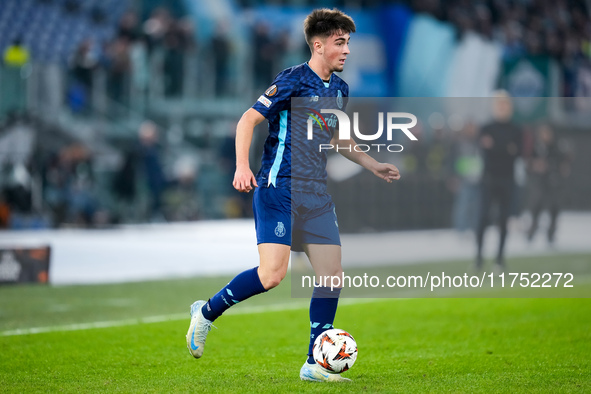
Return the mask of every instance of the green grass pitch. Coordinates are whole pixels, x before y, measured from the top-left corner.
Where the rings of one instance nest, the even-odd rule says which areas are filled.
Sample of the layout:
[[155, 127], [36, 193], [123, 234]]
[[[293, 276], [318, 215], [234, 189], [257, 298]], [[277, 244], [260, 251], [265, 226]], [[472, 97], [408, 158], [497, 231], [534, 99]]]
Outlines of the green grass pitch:
[[[209, 337], [203, 358], [195, 361], [186, 350], [185, 337], [189, 322], [188, 307], [195, 297], [205, 297], [227, 282], [227, 278], [198, 278], [123, 284], [83, 286], [13, 286], [0, 288], [0, 392], [221, 392], [419, 392], [549, 392], [591, 392], [591, 302], [588, 298], [552, 299], [526, 298], [486, 298], [344, 299], [339, 308], [334, 326], [351, 332], [359, 345], [358, 361], [345, 375], [354, 381], [347, 384], [318, 384], [300, 381], [298, 375], [306, 354], [309, 331], [306, 300], [291, 298], [288, 280], [276, 289], [235, 307], [217, 321]], [[106, 327], [78, 330], [75, 323], [103, 322]], [[11, 335], [32, 327], [45, 328], [52, 331], [35, 334]], [[591, 259], [580, 255], [561, 258]], [[591, 284], [581, 290], [588, 295]], [[279, 307], [271, 311], [264, 308], [274, 305]]]

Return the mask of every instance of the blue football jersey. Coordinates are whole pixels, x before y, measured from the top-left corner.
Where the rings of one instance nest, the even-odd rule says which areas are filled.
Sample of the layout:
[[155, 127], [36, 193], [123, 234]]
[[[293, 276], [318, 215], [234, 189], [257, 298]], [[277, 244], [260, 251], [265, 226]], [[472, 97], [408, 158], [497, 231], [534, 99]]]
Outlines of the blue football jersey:
[[[349, 87], [343, 80], [333, 73], [329, 82], [325, 82], [311, 69], [306, 62], [280, 72], [270, 86], [252, 107], [260, 113], [268, 120], [269, 134], [265, 142], [261, 167], [256, 177], [259, 187], [291, 188], [292, 190], [322, 193], [326, 192], [326, 167], [327, 155], [326, 150], [320, 151], [319, 144], [329, 144], [337, 126], [335, 115], [330, 115], [332, 121], [327, 122], [320, 114], [321, 109], [329, 107], [344, 110], [344, 97], [348, 97]], [[314, 122], [314, 133], [312, 141], [307, 138], [307, 121], [310, 116], [322, 119], [322, 122]], [[297, 106], [292, 107], [291, 97], [309, 98], [298, 100]], [[326, 97], [334, 99], [327, 105]]]

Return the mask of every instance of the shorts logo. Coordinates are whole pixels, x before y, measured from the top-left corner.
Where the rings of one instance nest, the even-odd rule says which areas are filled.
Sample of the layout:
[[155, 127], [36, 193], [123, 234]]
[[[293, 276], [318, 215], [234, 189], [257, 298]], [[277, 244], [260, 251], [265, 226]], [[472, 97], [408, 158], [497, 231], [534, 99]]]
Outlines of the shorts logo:
[[286, 232], [284, 224], [282, 222], [278, 222], [276, 227], [274, 231], [276, 236], [278, 237], [282, 237], [284, 236]]
[[266, 107], [269, 108], [271, 106], [272, 102], [272, 101], [267, 98], [263, 95], [261, 95], [257, 101], [261, 103]]
[[275, 85], [270, 86], [265, 92], [265, 95], [269, 97], [270, 97], [274, 96], [277, 92], [278, 90], [277, 85], [273, 84]]
[[335, 221], [334, 221], [337, 228], [339, 227], [338, 224], [338, 222], [336, 214], [336, 207], [333, 207], [333, 212], [335, 216]]

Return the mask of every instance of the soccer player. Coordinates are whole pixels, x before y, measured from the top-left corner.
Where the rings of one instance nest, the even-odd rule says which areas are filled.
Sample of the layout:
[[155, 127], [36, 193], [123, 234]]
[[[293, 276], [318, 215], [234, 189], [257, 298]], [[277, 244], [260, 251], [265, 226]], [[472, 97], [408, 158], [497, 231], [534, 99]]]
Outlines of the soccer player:
[[[334, 205], [326, 189], [326, 152], [319, 152], [317, 147], [292, 145], [292, 134], [295, 139], [306, 133], [305, 129], [292, 129], [294, 117], [301, 116], [291, 112], [291, 97], [307, 97], [312, 102], [331, 97], [337, 108], [344, 108], [343, 98], [348, 96], [348, 85], [333, 72], [342, 71], [349, 52], [350, 33], [355, 32], [354, 20], [339, 10], [317, 9], [308, 15], [304, 23], [305, 38], [311, 50], [311, 57], [308, 62], [289, 68], [279, 73], [271, 85], [250, 109], [245, 112], [237, 125], [236, 140], [236, 169], [233, 185], [239, 192], [249, 192], [254, 189], [253, 207], [258, 248], [260, 259], [259, 266], [240, 273], [208, 301], [196, 301], [191, 307], [191, 322], [186, 338], [190, 353], [196, 358], [202, 357], [206, 337], [214, 320], [230, 307], [248, 298], [276, 287], [286, 275], [291, 250], [304, 250], [317, 276], [342, 275], [340, 241]], [[341, 289], [326, 287], [314, 287], [310, 306], [311, 333], [307, 359], [300, 371], [300, 379], [312, 381], [349, 381], [339, 375], [324, 373], [312, 358], [312, 346], [315, 338], [325, 330], [332, 328]], [[340, 153], [389, 183], [400, 178], [398, 169], [392, 164], [380, 163], [365, 153], [342, 149]], [[248, 157], [254, 128], [266, 118], [269, 124], [269, 135], [265, 142], [261, 168], [256, 178], [250, 168]], [[314, 143], [332, 141], [334, 133], [334, 128], [325, 131]], [[291, 165], [296, 155], [304, 155], [305, 165]], [[355, 146], [354, 140], [339, 140], [338, 146]]]

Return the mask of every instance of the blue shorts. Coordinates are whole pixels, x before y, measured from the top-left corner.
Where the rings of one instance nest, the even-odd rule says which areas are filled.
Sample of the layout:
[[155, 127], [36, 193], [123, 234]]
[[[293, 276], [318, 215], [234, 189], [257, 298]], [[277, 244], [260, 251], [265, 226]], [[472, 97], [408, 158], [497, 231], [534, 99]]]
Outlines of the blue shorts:
[[274, 243], [290, 245], [294, 251], [303, 251], [302, 244], [320, 244], [341, 245], [335, 207], [330, 195], [325, 193], [292, 192], [288, 189], [280, 189], [272, 187], [259, 187], [254, 190], [253, 207], [257, 240], [257, 244], [266, 243]]

